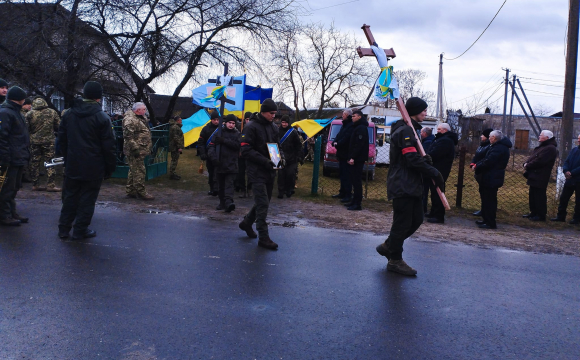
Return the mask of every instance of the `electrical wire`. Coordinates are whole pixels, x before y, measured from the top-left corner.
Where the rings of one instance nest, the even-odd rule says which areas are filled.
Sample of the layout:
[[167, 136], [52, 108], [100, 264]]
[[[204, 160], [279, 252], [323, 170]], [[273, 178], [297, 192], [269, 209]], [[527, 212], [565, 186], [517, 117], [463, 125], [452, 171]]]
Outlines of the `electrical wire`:
[[564, 83], [564, 81], [552, 80], [544, 79], [534, 78], [524, 77], [518, 76], [519, 79], [525, 79], [541, 81], [551, 82]]
[[564, 75], [560, 75], [547, 73], [537, 72], [530, 71], [518, 69], [513, 69], [512, 67], [512, 70], [515, 70], [519, 72], [530, 73], [534, 74], [547, 75], [552, 76], [565, 77]]
[[454, 58], [449, 59], [447, 58], [443, 58], [450, 61], [452, 60], [455, 60], [461, 57], [462, 56], [474, 46], [475, 44], [483, 35], [495, 19], [507, 1], [508, 0], [505, 0], [495, 15], [487, 26], [475, 41], [460, 55]]
[[545, 84], [533, 82], [526, 81], [523, 83], [528, 84], [532, 84], [544, 86], [553, 87], [564, 88], [564, 85], [559, 85]]
[[[499, 86], [496, 84], [495, 84], [490, 87], [478, 92], [464, 98], [450, 102], [450, 104], [453, 104], [469, 98], [476, 96], [489, 90], [494, 88], [494, 86]], [[504, 80], [502, 79], [499, 85], [501, 86], [503, 83], [504, 85]]]
[[337, 4], [324, 7], [316, 9], [312, 9], [311, 11], [317, 11], [330, 8], [347, 4], [357, 2], [360, 0], [351, 0], [353, 1], [349, 1]]

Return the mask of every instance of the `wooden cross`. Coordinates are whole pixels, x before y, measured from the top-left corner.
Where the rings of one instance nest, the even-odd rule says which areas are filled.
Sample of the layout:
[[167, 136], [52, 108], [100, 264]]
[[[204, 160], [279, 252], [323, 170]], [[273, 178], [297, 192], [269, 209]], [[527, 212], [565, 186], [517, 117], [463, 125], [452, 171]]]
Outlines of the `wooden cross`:
[[[400, 97], [396, 99], [396, 104], [398, 109], [407, 125], [413, 128], [413, 125], [411, 119], [401, 98]], [[378, 45], [375, 40], [370, 30], [370, 26], [365, 24], [361, 28], [364, 32], [369, 44], [378, 47]], [[371, 49], [358, 47], [357, 50], [359, 57], [368, 56], [375, 56], [374, 52]], [[443, 192], [437, 187], [436, 188], [437, 192], [446, 210], [450, 210], [450, 207], [446, 198]], [[426, 154], [422, 146], [420, 138], [416, 131], [413, 131], [416, 139], [417, 145], [417, 149], [422, 156]], [[384, 50], [387, 58], [393, 58], [396, 56], [394, 50], [392, 49]], [[435, 184], [434, 179], [433, 182]]]

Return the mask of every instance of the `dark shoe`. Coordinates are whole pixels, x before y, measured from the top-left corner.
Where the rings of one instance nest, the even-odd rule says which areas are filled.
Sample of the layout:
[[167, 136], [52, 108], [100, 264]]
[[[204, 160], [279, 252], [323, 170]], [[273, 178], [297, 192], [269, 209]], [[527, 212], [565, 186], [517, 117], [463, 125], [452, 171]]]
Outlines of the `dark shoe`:
[[431, 213], [426, 213], [425, 215], [424, 213], [424, 218], [430, 219], [428, 218], [432, 218], [435, 216]]
[[296, 191], [291, 191], [286, 193], [287, 198], [290, 198], [295, 192]]
[[179, 180], [182, 178], [179, 175], [173, 174], [170, 176], [170, 180]]
[[11, 218], [2, 218], [4, 219], [0, 219], [0, 225], [9, 226], [20, 226], [21, 222], [18, 220]]
[[257, 235], [252, 228], [252, 225], [247, 223], [243, 221], [239, 223], [239, 228], [244, 231], [245, 231], [248, 237], [253, 238], [257, 238]]
[[29, 218], [23, 217], [18, 214], [14, 213], [13, 215], [12, 213], [12, 218], [21, 222], [22, 223], [27, 223], [29, 222]]
[[334, 198], [340, 199], [344, 197], [343, 195], [339, 193], [339, 194], [332, 195], [331, 197]]
[[279, 199], [283, 199], [283, 194], [281, 193], [279, 193], [277, 197]]
[[59, 230], [58, 234], [59, 238], [64, 239], [68, 238], [69, 236], [69, 231]]
[[96, 237], [97, 233], [93, 230], [87, 229], [84, 233], [80, 235], [76, 234], [73, 233], [72, 239], [75, 240], [79, 240]]
[[277, 250], [278, 246], [279, 245], [274, 242], [268, 237], [264, 238], [260, 238], [258, 242], [258, 246], [268, 249], [273, 250]]
[[228, 205], [227, 206], [225, 210], [225, 212], [229, 213], [235, 209], [235, 205], [236, 204], [232, 203]]
[[485, 224], [485, 221], [481, 220], [478, 220], [474, 222], [478, 225], [482, 225]]
[[138, 194], [138, 197], [143, 200], [154, 200], [155, 198], [155, 197], [147, 193], [143, 194]]
[[128, 193], [126, 196], [129, 198], [137, 198], [137, 194], [132, 193]]
[[482, 214], [481, 210], [475, 212], [471, 215], [476, 216], [482, 216]]
[[535, 216], [537, 216], [531, 213], [528, 214], [522, 215], [523, 218], [531, 218]]
[[340, 200], [342, 204], [343, 203], [348, 203], [352, 202], [352, 198], [350, 197], [346, 197]]
[[565, 218], [557, 217], [553, 218], [551, 218], [550, 221], [557, 222], [565, 222], [566, 220]]
[[362, 210], [362, 209], [361, 205], [356, 205], [354, 204], [350, 206], [346, 209], [349, 210]]
[[343, 204], [344, 206], [348, 208], [349, 207], [353, 206], [354, 204], [352, 201], [351, 202]]
[[225, 208], [226, 207], [222, 204], [219, 204], [216, 208], [216, 210], [224, 210]]
[[533, 222], [540, 221], [546, 221], [546, 218], [544, 217], [536, 216], [535, 216], [527, 218], [531, 221], [535, 221]]
[[491, 226], [487, 224], [482, 224], [478, 226], [479, 228], [484, 229], [497, 229], [497, 226]]
[[417, 271], [411, 267], [403, 260], [398, 260], [390, 259], [387, 265], [387, 270], [408, 276], [415, 276], [417, 273]]
[[34, 191], [46, 191], [46, 187], [38, 186], [33, 186], [32, 189]]
[[62, 188], [56, 187], [50, 187], [45, 191], [50, 192], [62, 192]]
[[580, 224], [580, 220], [576, 219], [572, 219], [572, 220], [568, 222], [568, 224], [575, 225]]
[[428, 217], [427, 222], [432, 223], [438, 223], [442, 224], [444, 223], [444, 219], [440, 219], [433, 217], [431, 218], [429, 218]]
[[389, 261], [390, 259], [390, 251], [384, 246], [384, 242], [376, 247], [376, 251], [382, 256], [386, 257]]

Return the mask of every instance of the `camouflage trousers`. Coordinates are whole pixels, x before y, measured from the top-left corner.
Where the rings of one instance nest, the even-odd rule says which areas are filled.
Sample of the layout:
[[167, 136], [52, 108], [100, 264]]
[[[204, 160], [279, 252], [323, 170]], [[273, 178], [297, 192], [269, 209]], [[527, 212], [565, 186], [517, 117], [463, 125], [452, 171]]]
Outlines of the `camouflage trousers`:
[[146, 168], [144, 161], [144, 157], [140, 157], [126, 156], [126, 159], [129, 166], [129, 171], [127, 181], [126, 189], [126, 193], [132, 195], [143, 195], [147, 194], [145, 187]]
[[[31, 144], [30, 148], [31, 152], [30, 172], [30, 176], [33, 186], [37, 186], [39, 179], [40, 167], [44, 165], [42, 161], [43, 157], [46, 161], [50, 161], [54, 156], [54, 142], [49, 144]], [[47, 182], [47, 188], [55, 187], [55, 167], [50, 167], [46, 169], [48, 179]]]
[[180, 155], [179, 151], [171, 151], [171, 161], [169, 173], [170, 175], [174, 175], [178, 164], [178, 162]]
[[310, 146], [309, 144], [308, 148], [308, 152], [307, 159], [310, 161], [314, 161], [314, 146]]

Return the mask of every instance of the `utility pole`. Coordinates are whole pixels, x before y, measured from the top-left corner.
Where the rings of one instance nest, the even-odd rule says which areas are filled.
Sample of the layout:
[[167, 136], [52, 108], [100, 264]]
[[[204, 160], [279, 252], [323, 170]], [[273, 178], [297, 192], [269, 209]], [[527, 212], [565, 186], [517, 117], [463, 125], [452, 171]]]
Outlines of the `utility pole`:
[[505, 135], [506, 131], [506, 122], [507, 104], [508, 90], [509, 78], [509, 74], [510, 70], [509, 69], [505, 69], [506, 73], [505, 82], [505, 89], [504, 102], [504, 106], [502, 122], [502, 128], [501, 130]]
[[574, 134], [574, 115], [575, 93], [577, 71], [578, 49], [579, 16], [580, 6], [580, 0], [570, 0], [567, 40], [566, 65], [562, 121], [561, 132], [561, 159], [566, 159], [572, 147]]
[[439, 73], [438, 85], [437, 102], [436, 117], [440, 120], [438, 121], [443, 122], [443, 66], [442, 68], [443, 64], [442, 58], [443, 60], [443, 54], [440, 54]]
[[[512, 133], [513, 117], [513, 107], [514, 101], [515, 91], [512, 90], [512, 93], [510, 105], [510, 109], [508, 123], [508, 128], [506, 136], [510, 137], [511, 133]], [[516, 81], [516, 75], [513, 75], [512, 88], [513, 89], [515, 89]], [[515, 135], [514, 137], [514, 144], [515, 142]]]

